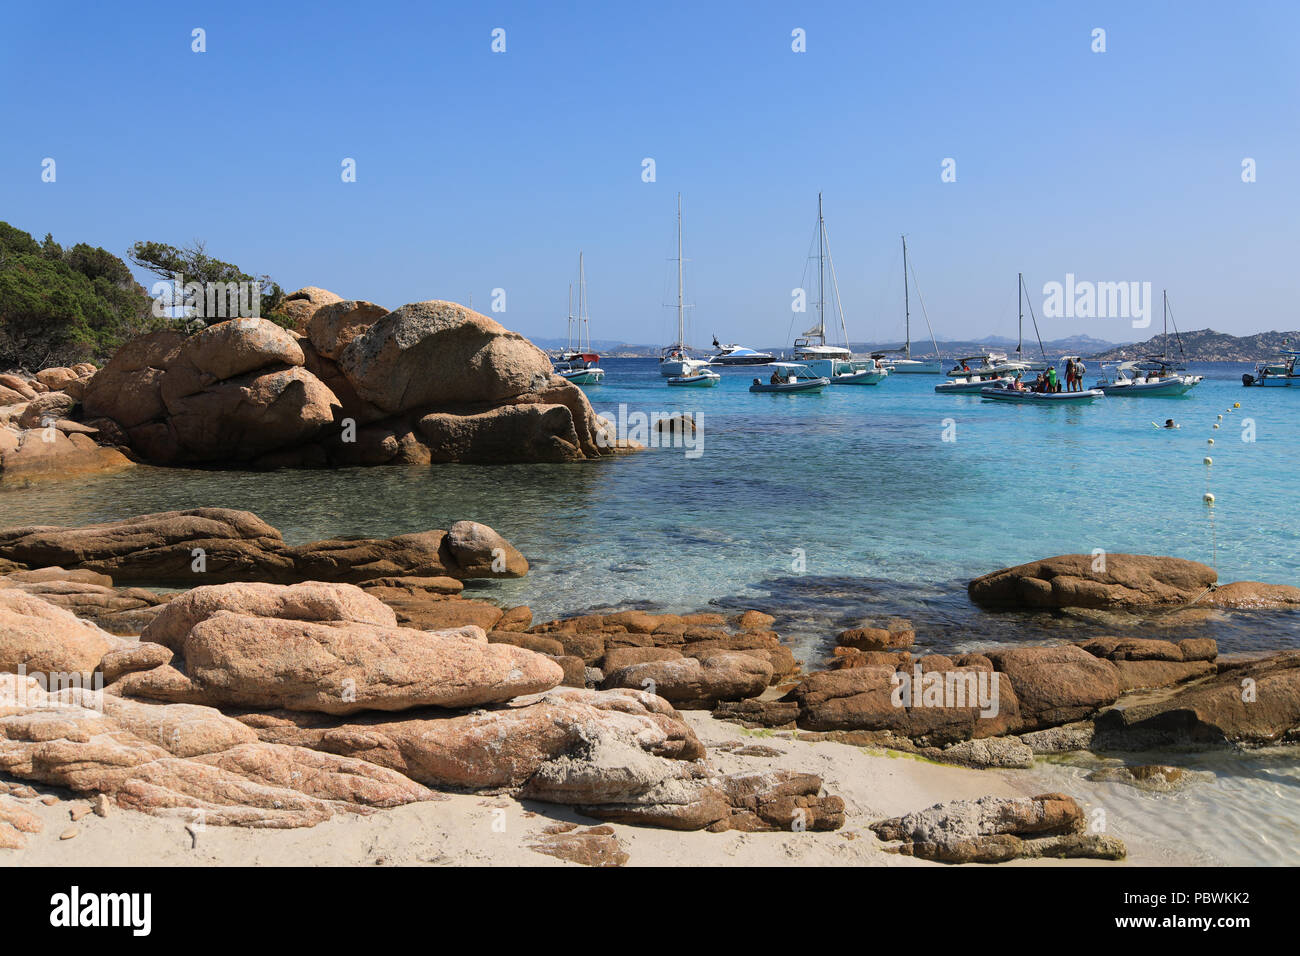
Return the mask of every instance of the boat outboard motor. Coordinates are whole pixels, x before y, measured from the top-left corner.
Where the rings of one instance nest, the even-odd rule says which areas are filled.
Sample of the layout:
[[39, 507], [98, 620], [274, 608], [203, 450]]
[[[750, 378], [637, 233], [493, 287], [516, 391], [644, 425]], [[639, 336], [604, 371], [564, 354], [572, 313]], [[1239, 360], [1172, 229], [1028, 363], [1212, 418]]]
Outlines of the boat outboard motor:
[[1251, 374], [1247, 373], [1242, 375], [1242, 384], [1247, 387], [1252, 386], [1255, 382], [1255, 377]]

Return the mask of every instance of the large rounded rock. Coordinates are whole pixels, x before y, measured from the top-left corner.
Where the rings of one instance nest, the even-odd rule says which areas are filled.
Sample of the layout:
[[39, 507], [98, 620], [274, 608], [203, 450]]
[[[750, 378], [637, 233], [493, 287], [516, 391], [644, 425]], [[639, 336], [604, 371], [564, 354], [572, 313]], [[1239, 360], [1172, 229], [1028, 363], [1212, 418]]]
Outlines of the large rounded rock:
[[328, 304], [317, 309], [307, 324], [306, 333], [311, 343], [322, 356], [337, 361], [347, 346], [355, 338], [366, 331], [390, 311], [369, 301], [347, 300]]
[[303, 353], [296, 340], [288, 331], [268, 320], [260, 318], [239, 318], [215, 324], [189, 337], [182, 346], [173, 364], [190, 367], [199, 373], [217, 380], [227, 379], [260, 369], [276, 366], [298, 366], [303, 364]]
[[1006, 608], [1091, 608], [1136, 607], [1185, 603], [1204, 594], [1218, 579], [1214, 569], [1194, 561], [1148, 555], [1108, 554], [1100, 557], [1089, 555], [1062, 555], [990, 573], [973, 580], [968, 586], [969, 598], [983, 607]]
[[552, 365], [547, 355], [518, 333], [509, 331], [490, 318], [454, 303], [436, 300], [405, 305], [382, 318], [347, 346], [340, 360], [341, 367], [362, 398], [391, 413], [420, 408], [477, 403], [498, 403], [545, 386], [552, 376]]
[[736, 700], [759, 696], [770, 683], [773, 671], [772, 665], [764, 659], [737, 652], [721, 652], [700, 660], [692, 657], [646, 661], [624, 666], [610, 672], [605, 679], [605, 688], [633, 688], [656, 694], [678, 707], [690, 709], [710, 709], [722, 700]]
[[41, 428], [69, 418], [77, 403], [73, 397], [61, 391], [52, 391], [37, 396], [27, 404], [26, 408], [16, 421], [20, 428]]
[[433, 462], [458, 462], [491, 464], [521, 462], [562, 462], [583, 460], [585, 456], [571, 410], [563, 405], [524, 404], [504, 406], [477, 414], [429, 413], [417, 422], [417, 430]]
[[513, 645], [489, 643], [479, 628], [437, 632], [355, 623], [322, 623], [261, 617], [221, 610], [190, 628], [180, 645], [186, 668], [183, 675], [169, 667], [127, 675], [119, 682], [124, 695], [177, 702], [350, 714], [366, 710], [398, 711], [418, 707], [468, 707], [510, 700], [517, 696], [542, 692], [560, 684], [564, 675], [560, 665], [546, 657]]
[[[166, 395], [171, 429], [177, 438], [185, 460], [200, 461], [236, 460], [247, 461], [272, 451], [300, 444], [319, 436], [333, 421], [339, 399], [318, 379], [303, 368], [293, 367], [270, 371], [260, 371], [218, 382], [189, 395]], [[164, 383], [165, 394], [171, 380]]]
[[253, 582], [215, 585], [194, 588], [169, 602], [141, 634], [141, 640], [157, 643], [175, 650], [182, 648], [186, 637], [194, 626], [223, 610], [259, 617], [319, 622], [359, 623], [393, 627], [397, 624], [395, 613], [386, 605], [355, 585], [310, 581], [287, 586]]
[[304, 287], [285, 295], [278, 308], [289, 320], [293, 329], [300, 333], [305, 333], [313, 316], [321, 307], [342, 301], [341, 297], [330, 291], [317, 287]]
[[490, 527], [474, 521], [458, 521], [451, 525], [443, 542], [464, 577], [521, 577], [527, 574], [529, 567], [527, 560], [518, 550]]
[[105, 417], [113, 420], [127, 430], [163, 416], [165, 412], [161, 391], [162, 379], [166, 368], [171, 365], [186, 340], [186, 336], [174, 331], [160, 331], [131, 340], [120, 348], [108, 363], [91, 378], [81, 399], [87, 418]]
[[1115, 702], [1121, 691], [1120, 677], [1113, 662], [1095, 657], [1074, 644], [1057, 646], [998, 649], [984, 652], [998, 670], [1009, 677], [1018, 698], [1023, 729], [1032, 730], [1082, 719]]
[[80, 620], [69, 612], [17, 589], [0, 589], [0, 672], [16, 673], [22, 665], [29, 674], [41, 673], [47, 675], [69, 673], [88, 675], [96, 669], [106, 652], [118, 645], [116, 640], [96, 627]]

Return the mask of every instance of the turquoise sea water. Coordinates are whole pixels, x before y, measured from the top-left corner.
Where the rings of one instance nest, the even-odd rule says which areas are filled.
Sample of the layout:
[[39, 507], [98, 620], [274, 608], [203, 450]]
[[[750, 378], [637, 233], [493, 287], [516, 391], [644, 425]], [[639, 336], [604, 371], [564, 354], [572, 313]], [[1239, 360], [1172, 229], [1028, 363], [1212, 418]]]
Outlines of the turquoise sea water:
[[[757, 606], [773, 611], [809, 657], [829, 643], [831, 630], [863, 617], [902, 614], [915, 620], [921, 642], [939, 648], [1041, 637], [1042, 618], [979, 614], [965, 601], [965, 581], [987, 571], [1043, 556], [1095, 550], [1165, 554], [1216, 563], [1222, 578], [1300, 584], [1296, 502], [1300, 486], [1300, 391], [1244, 389], [1239, 364], [1193, 368], [1208, 378], [1185, 398], [1104, 399], [1087, 406], [1048, 408], [1012, 405], [932, 392], [940, 376], [894, 375], [878, 386], [835, 386], [819, 394], [749, 394], [753, 370], [726, 370], [717, 389], [668, 388], [652, 360], [607, 360], [607, 384], [586, 389], [595, 409], [614, 418], [635, 412], [692, 413], [704, 436], [698, 458], [679, 448], [659, 448], [603, 461], [565, 465], [404, 467], [262, 473], [139, 468], [118, 475], [0, 491], [0, 524], [76, 524], [174, 508], [221, 506], [254, 510], [295, 542], [325, 537], [394, 534], [437, 527], [465, 517], [488, 523], [520, 546], [535, 571], [520, 581], [484, 584], [484, 597], [533, 606], [539, 619], [596, 607], [636, 603], [668, 609]], [[1226, 651], [1300, 645], [1300, 615], [1211, 623]], [[1151, 426], [1172, 416], [1183, 427], [1168, 431]], [[1212, 518], [1202, 498], [1208, 487], [1217, 496]]]
[[[382, 536], [440, 527], [466, 517], [488, 523], [518, 545], [533, 563], [529, 577], [512, 582], [472, 582], [478, 593], [505, 604], [528, 603], [539, 620], [601, 607], [635, 604], [669, 610], [757, 607], [770, 611], [803, 660], [815, 666], [839, 629], [857, 620], [899, 614], [914, 621], [921, 646], [938, 650], [972, 648], [996, 642], [1076, 637], [1116, 626], [1035, 615], [979, 612], [966, 601], [965, 583], [985, 571], [1059, 553], [1107, 550], [1171, 555], [1216, 563], [1222, 579], [1300, 584], [1296, 502], [1300, 486], [1300, 391], [1242, 389], [1239, 365], [1199, 367], [1207, 381], [1181, 399], [1108, 399], [1075, 408], [1026, 407], [932, 393], [939, 376], [897, 375], [874, 387], [833, 387], [818, 395], [749, 394], [753, 370], [729, 370], [716, 390], [666, 387], [652, 360], [604, 360], [608, 383], [586, 389], [595, 409], [617, 419], [624, 412], [692, 413], [703, 429], [702, 454], [664, 447], [603, 461], [567, 465], [406, 467], [262, 473], [147, 468], [31, 488], [0, 488], [0, 526], [32, 523], [79, 524], [168, 509], [221, 506], [253, 510], [297, 543], [325, 537]], [[1179, 759], [1216, 776], [1180, 795], [1152, 796], [1120, 785], [1088, 783], [1076, 766], [1042, 762], [1031, 774], [1041, 790], [1065, 789], [1109, 811], [1117, 831], [1148, 861], [1294, 865], [1299, 768], [1289, 748], [1273, 756], [1217, 753]], [[1167, 636], [1214, 635], [1224, 651], [1260, 651], [1300, 645], [1300, 613], [1220, 615]], [[1217, 496], [1212, 521], [1202, 498], [1208, 487]], [[1170, 432], [1151, 425], [1172, 417], [1183, 426]]]

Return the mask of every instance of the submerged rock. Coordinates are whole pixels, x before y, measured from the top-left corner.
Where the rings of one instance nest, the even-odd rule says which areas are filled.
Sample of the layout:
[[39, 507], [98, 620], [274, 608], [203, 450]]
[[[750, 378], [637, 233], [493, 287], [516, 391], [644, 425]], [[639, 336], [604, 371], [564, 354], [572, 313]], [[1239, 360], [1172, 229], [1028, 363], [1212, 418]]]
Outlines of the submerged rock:
[[1163, 793], [1173, 792], [1183, 788], [1194, 782], [1214, 779], [1214, 773], [1192, 771], [1170, 765], [1138, 765], [1134, 766], [1108, 767], [1089, 772], [1086, 779], [1095, 782], [1115, 782], [1127, 784], [1148, 792]]

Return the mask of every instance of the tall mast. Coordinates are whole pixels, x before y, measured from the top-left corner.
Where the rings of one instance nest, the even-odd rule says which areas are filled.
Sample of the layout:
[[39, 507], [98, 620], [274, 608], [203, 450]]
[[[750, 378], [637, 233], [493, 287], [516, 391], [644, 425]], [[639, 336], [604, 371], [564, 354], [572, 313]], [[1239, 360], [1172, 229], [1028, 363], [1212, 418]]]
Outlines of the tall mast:
[[569, 282], [568, 310], [567, 345], [566, 351], [572, 352], [573, 346], [573, 283]]
[[908, 295], [907, 253], [905, 235], [902, 238], [905, 305], [905, 333], [906, 337], [905, 346], [905, 357], [910, 359], [910, 309]]
[[678, 196], [677, 225], [677, 234], [678, 298], [677, 310], [678, 326], [677, 347], [685, 348], [684, 335], [684, 301], [682, 254], [682, 230], [681, 195], [679, 192]]
[[1017, 356], [1022, 358], [1023, 332], [1023, 273], [1018, 273], [1018, 307], [1019, 315]]
[[1162, 290], [1162, 298], [1164, 329], [1164, 336], [1162, 358], [1167, 360], [1168, 354], [1168, 341], [1167, 337], [1168, 323], [1167, 296], [1167, 290]]
[[818, 215], [819, 223], [819, 232], [818, 236], [819, 246], [819, 337], [823, 346], [825, 342], [824, 309], [824, 222], [822, 204], [822, 195], [819, 191], [818, 203], [819, 211]]
[[[585, 315], [585, 271], [582, 251], [580, 251], [580, 272], [578, 302], [579, 346], [579, 351], [590, 350], [590, 338]], [[583, 338], [584, 329], [586, 330], [587, 346], [583, 345]]]

